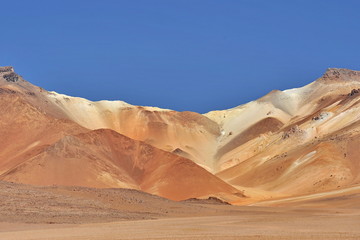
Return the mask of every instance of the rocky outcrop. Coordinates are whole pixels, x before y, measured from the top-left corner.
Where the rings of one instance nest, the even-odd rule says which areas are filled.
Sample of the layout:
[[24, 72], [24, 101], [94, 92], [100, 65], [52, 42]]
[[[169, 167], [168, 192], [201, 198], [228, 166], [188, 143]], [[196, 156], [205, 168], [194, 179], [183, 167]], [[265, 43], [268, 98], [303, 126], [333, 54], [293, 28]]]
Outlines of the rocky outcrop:
[[360, 89], [352, 89], [350, 93], [349, 92], [348, 96], [353, 96], [359, 93], [360, 91]]
[[9, 66], [4, 66], [6, 67], [0, 67], [0, 77], [4, 78], [7, 82], [17, 82], [20, 78], [20, 76], [15, 73], [13, 67]]
[[300, 129], [298, 125], [296, 125], [292, 127], [287, 131], [285, 131], [282, 135], [282, 139], [284, 139], [284, 140], [291, 137], [291, 136], [296, 135], [300, 135], [304, 133], [305, 132], [301, 129]]
[[356, 71], [347, 69], [339, 68], [329, 68], [320, 79], [320, 80], [325, 81], [360, 81], [360, 71]]
[[14, 71], [13, 67], [9, 66], [4, 66], [6, 67], [0, 67], [0, 73], [3, 73], [14, 72]]
[[19, 79], [19, 75], [15, 74], [17, 73], [12, 72], [11, 73], [3, 75], [3, 78], [8, 82], [17, 82]]

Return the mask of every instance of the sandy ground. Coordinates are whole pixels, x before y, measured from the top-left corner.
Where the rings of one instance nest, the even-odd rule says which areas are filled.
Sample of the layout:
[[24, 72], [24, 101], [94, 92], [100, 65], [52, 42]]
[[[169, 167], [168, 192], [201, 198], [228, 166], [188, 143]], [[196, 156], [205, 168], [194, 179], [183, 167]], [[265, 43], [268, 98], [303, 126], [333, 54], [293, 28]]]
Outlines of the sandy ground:
[[323, 195], [317, 200], [314, 196], [310, 197], [311, 203], [303, 205], [294, 203], [302, 197], [290, 201], [281, 200], [274, 202], [269, 201], [268, 206], [248, 206], [234, 206], [211, 201], [196, 200], [184, 202], [176, 202], [134, 190], [118, 189], [101, 189], [74, 187], [38, 187], [4, 182], [0, 182], [0, 239], [10, 240], [21, 239], [54, 239], [58, 240], [85, 239], [111, 240], [116, 239], [360, 239], [360, 217], [359, 196], [357, 188], [344, 191], [338, 191], [331, 194]]
[[101, 240], [120, 239], [355, 239], [360, 239], [360, 217], [359, 213], [330, 212], [315, 212], [307, 210], [282, 210], [270, 208], [264, 210], [253, 208], [246, 208], [242, 213], [236, 216], [222, 216], [190, 217], [152, 220], [126, 221], [106, 223], [71, 225], [35, 225], [13, 224], [0, 224], [0, 239], [14, 240], [17, 239], [54, 239], [60, 240], [81, 239], [97, 239]]

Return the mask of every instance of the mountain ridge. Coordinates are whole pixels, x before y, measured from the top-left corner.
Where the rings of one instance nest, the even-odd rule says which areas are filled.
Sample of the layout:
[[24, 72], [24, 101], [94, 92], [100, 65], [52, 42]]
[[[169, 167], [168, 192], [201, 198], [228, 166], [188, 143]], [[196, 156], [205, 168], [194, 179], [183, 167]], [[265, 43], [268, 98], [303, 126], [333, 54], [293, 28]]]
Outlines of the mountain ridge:
[[[329, 68], [323, 76], [303, 87], [281, 91], [275, 90], [258, 99], [231, 109], [213, 111], [203, 114], [187, 111], [181, 112], [153, 107], [136, 106], [120, 101], [101, 101], [93, 102], [88, 100], [47, 91], [28, 82], [14, 72], [13, 67], [0, 67], [0, 108], [5, 114], [0, 118], [0, 132], [10, 140], [0, 145], [0, 178], [11, 180], [10, 175], [4, 176], [25, 158], [31, 158], [43, 151], [44, 146], [52, 146], [61, 140], [61, 144], [70, 145], [65, 141], [78, 138], [81, 134], [88, 135], [100, 129], [108, 129], [131, 139], [132, 145], [139, 141], [161, 151], [167, 152], [174, 163], [176, 158], [188, 159], [210, 174], [201, 175], [202, 170], [190, 170], [207, 180], [216, 182], [215, 187], [203, 186], [208, 192], [200, 190], [196, 185], [197, 180], [188, 182], [181, 196], [172, 190], [165, 193], [158, 192], [155, 182], [161, 183], [160, 179], [146, 186], [143, 190], [173, 199], [182, 200], [186, 198], [215, 196], [232, 203], [241, 204], [282, 196], [294, 196], [306, 193], [311, 194], [359, 184], [359, 166], [356, 155], [356, 147], [350, 142], [357, 142], [360, 125], [358, 121], [360, 105], [360, 72], [346, 69]], [[134, 172], [118, 171], [115, 166], [109, 168], [108, 173], [104, 175], [103, 171], [94, 172], [88, 167], [88, 177], [95, 187], [97, 181], [113, 179], [114, 187], [119, 186], [140, 189], [132, 179]], [[85, 149], [98, 149], [93, 153], [102, 165], [116, 149], [111, 147], [116, 142], [115, 137], [103, 142], [104, 149], [97, 146], [89, 147], [86, 137], [79, 142], [80, 148], [71, 150], [57, 149], [61, 159], [72, 151], [86, 153], [91, 151]], [[29, 180], [18, 180], [22, 183], [30, 181], [36, 165], [27, 168]], [[184, 181], [191, 178], [185, 169], [178, 177]], [[136, 152], [132, 157], [136, 166], [136, 161], [145, 161], [145, 156], [139, 157]], [[48, 154], [39, 165], [47, 165], [52, 157]], [[116, 186], [116, 180], [125, 178], [125, 183]], [[93, 164], [90, 157], [83, 161], [87, 164]], [[54, 162], [56, 168], [62, 168], [61, 162]], [[82, 180], [76, 184], [90, 186]], [[161, 172], [163, 180], [169, 178]], [[172, 179], [171, 188], [177, 184]], [[223, 186], [225, 192], [216, 186]], [[6, 78], [6, 73], [14, 76]], [[164, 162], [157, 167], [162, 168]]]

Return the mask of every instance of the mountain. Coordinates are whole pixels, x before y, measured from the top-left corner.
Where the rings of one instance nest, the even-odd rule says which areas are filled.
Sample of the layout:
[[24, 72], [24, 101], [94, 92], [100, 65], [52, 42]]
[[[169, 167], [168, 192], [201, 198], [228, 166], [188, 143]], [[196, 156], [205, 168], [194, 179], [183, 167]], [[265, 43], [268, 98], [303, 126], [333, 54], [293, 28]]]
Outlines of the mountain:
[[359, 96], [360, 80], [360, 72], [343, 69], [328, 69], [323, 76], [305, 87], [283, 91], [273, 91], [260, 99], [230, 110], [211, 112], [207, 114], [208, 117], [218, 122], [225, 136], [219, 145], [217, 158], [218, 168], [217, 175], [234, 186], [239, 186], [258, 189], [285, 196], [299, 195], [350, 187], [360, 183], [360, 161], [358, 152], [360, 123], [360, 100]]
[[[110, 123], [116, 126], [115, 121], [110, 121], [110, 115], [119, 116], [112, 112], [124, 108], [128, 109], [132, 106], [121, 102], [112, 102], [104, 101], [93, 103], [84, 99], [67, 97], [46, 91], [27, 82], [14, 72], [11, 67], [0, 68], [0, 108], [3, 113], [0, 122], [0, 134], [3, 140], [0, 144], [0, 180], [37, 185], [51, 185], [80, 186], [104, 188], [130, 188], [144, 191], [175, 200], [181, 200], [197, 197], [218, 196], [228, 200], [241, 199], [244, 194], [207, 171], [190, 160], [170, 152], [163, 151], [144, 142], [132, 139], [110, 129], [103, 129]], [[146, 112], [153, 108], [134, 107]], [[138, 126], [127, 123], [136, 133]], [[89, 127], [98, 124], [100, 129], [93, 130]], [[89, 123], [80, 125], [81, 121], [85, 120]]]
[[289, 197], [350, 188], [360, 184], [360, 163], [358, 155], [359, 138], [360, 72], [344, 69], [328, 69], [322, 77], [304, 87], [282, 91], [276, 90], [257, 100], [228, 110], [213, 111], [202, 115], [194, 112], [181, 112], [153, 107], [136, 106], [120, 101], [100, 101], [96, 102], [47, 91], [26, 81], [10, 67], [0, 67], [0, 108], [3, 113], [0, 118], [0, 134], [4, 140], [0, 144], [0, 180], [39, 185], [71, 185], [105, 188], [111, 187], [132, 188], [176, 200], [214, 196], [235, 204], [244, 204], [274, 198]]

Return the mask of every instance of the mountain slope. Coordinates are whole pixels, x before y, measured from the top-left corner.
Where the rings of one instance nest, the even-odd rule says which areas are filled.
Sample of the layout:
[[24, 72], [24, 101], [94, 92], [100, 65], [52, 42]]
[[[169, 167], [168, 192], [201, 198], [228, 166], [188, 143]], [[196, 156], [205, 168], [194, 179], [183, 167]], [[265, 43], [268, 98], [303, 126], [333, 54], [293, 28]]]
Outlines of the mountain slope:
[[157, 149], [152, 146], [129, 138], [107, 129], [100, 129], [72, 136], [65, 136], [55, 143], [46, 148], [41, 152], [0, 177], [1, 180], [39, 185], [55, 185], [97, 187], [103, 188], [110, 187], [128, 188], [137, 189], [175, 200], [180, 200], [211, 195], [230, 200], [242, 197], [240, 192], [200, 167], [188, 159]]
[[[241, 204], [245, 201], [237, 189], [244, 190], [249, 202], [279, 197], [285, 197], [333, 190], [354, 186], [360, 183], [358, 149], [360, 129], [360, 72], [344, 69], [330, 69], [320, 78], [304, 87], [282, 91], [276, 90], [257, 100], [228, 110], [213, 111], [203, 115], [191, 112], [180, 112], [152, 107], [134, 106], [121, 101], [102, 101], [96, 102], [46, 91], [25, 81], [9, 67], [2, 67], [0, 71], [0, 109], [5, 113], [0, 119], [0, 134], [7, 140], [0, 143], [0, 178], [4, 180], [44, 184], [80, 185], [98, 187], [125, 187], [139, 189], [173, 199], [214, 195]], [[76, 172], [83, 167], [83, 175]], [[149, 154], [143, 154], [144, 149], [148, 149]], [[40, 178], [31, 178], [34, 174]]]
[[[229, 135], [220, 146], [220, 150], [227, 147], [230, 151], [220, 152], [218, 162], [220, 171], [217, 175], [235, 186], [241, 186], [259, 189], [289, 196], [335, 189], [349, 186], [359, 183], [359, 160], [356, 147], [359, 140], [360, 124], [360, 97], [358, 89], [360, 88], [360, 72], [341, 69], [329, 69], [320, 79], [302, 88], [289, 90], [282, 92], [273, 92], [254, 102], [223, 112], [214, 112], [207, 114], [215, 120], [219, 113], [230, 117], [220, 123], [221, 128], [233, 132], [234, 137]], [[250, 121], [249, 114], [261, 133], [253, 135], [247, 133], [255, 126], [243, 127]], [[229, 148], [236, 137], [246, 135], [246, 141], [239, 145]], [[263, 122], [270, 117], [277, 120], [269, 126]], [[268, 128], [267, 132], [262, 130]]]
[[[22, 183], [41, 185], [72, 185], [104, 188], [109, 187], [134, 188], [153, 193], [172, 199], [179, 200], [195, 197], [220, 195], [225, 199], [237, 199], [243, 196], [237, 190], [187, 159], [171, 153], [165, 152], [147, 144], [129, 138], [110, 130], [97, 130], [93, 131], [86, 125], [82, 126], [72, 120], [70, 108], [64, 109], [58, 99], [52, 99], [52, 94], [25, 81], [10, 68], [0, 68], [0, 109], [3, 113], [0, 119], [0, 133], [3, 139], [0, 143], [0, 179]], [[91, 104], [90, 101], [75, 98], [71, 100], [61, 97], [69, 105], [78, 103], [79, 109], [72, 109], [74, 115], [84, 117], [91, 122], [99, 118], [94, 112], [79, 111], [84, 105]], [[101, 115], [114, 105], [120, 109], [124, 106], [131, 106], [121, 102], [112, 103], [107, 101], [95, 103], [94, 109]]]
[[[192, 160], [209, 171], [213, 170], [212, 154], [216, 147], [216, 139], [220, 134], [219, 128], [216, 123], [200, 114], [192, 112], [180, 112], [152, 107], [144, 107], [131, 105], [122, 101], [103, 101], [93, 102], [86, 99], [76, 97], [72, 97], [54, 92], [49, 92], [33, 85], [24, 80], [21, 76], [17, 75], [11, 67], [2, 67], [0, 70], [0, 91], [9, 95], [13, 92], [13, 97], [21, 95], [21, 98], [30, 105], [49, 116], [75, 123], [84, 128], [92, 130], [106, 128], [114, 130], [133, 139], [143, 141], [163, 150], [176, 153]], [[5, 77], [10, 74], [13, 78]]]

